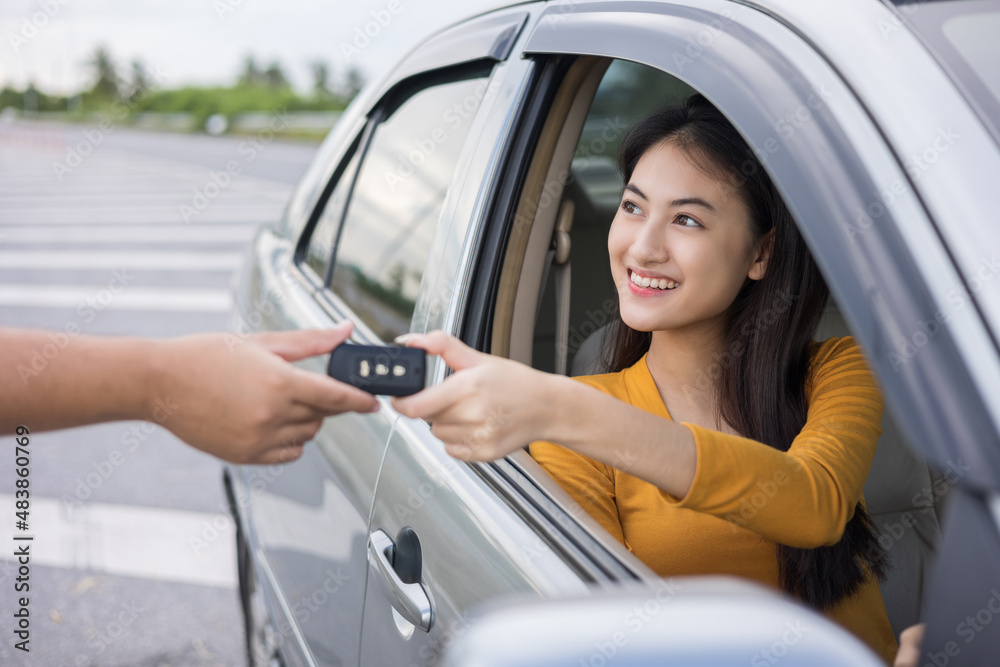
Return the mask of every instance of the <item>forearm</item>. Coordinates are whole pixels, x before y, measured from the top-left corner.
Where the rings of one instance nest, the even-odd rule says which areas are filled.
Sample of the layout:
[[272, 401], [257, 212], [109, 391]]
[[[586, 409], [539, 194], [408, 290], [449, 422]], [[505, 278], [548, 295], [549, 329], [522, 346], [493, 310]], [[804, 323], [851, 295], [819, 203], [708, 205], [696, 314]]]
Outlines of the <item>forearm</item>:
[[159, 342], [129, 338], [71, 337], [61, 348], [46, 331], [0, 328], [0, 367], [3, 379], [0, 384], [0, 433], [12, 433], [18, 424], [26, 424], [33, 430], [47, 430], [114, 420], [150, 418], [151, 397], [155, 392], [150, 360]]
[[694, 437], [688, 428], [635, 407], [582, 383], [557, 376], [551, 376], [558, 385], [548, 389], [550, 396], [558, 396], [553, 405], [555, 414], [546, 421], [549, 430], [546, 439], [651, 483], [676, 498], [682, 498], [688, 493], [695, 475], [697, 461]]

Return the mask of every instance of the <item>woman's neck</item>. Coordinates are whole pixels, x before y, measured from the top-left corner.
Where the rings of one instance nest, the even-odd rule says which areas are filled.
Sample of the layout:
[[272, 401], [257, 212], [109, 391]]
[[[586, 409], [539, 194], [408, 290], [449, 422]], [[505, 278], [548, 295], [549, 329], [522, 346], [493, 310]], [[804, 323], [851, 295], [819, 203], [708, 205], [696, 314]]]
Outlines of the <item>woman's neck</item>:
[[715, 412], [717, 383], [726, 364], [732, 362], [724, 352], [724, 332], [721, 322], [705, 322], [690, 327], [652, 332], [650, 347], [647, 356], [647, 365], [664, 401], [668, 408], [689, 410], [694, 405], [711, 413]]

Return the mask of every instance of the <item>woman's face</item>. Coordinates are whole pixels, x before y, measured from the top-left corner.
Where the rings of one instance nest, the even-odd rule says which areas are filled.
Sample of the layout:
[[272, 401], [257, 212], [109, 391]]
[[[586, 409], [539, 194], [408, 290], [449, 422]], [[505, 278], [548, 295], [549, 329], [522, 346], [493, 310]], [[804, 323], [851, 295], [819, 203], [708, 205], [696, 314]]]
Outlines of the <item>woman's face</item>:
[[723, 315], [735, 298], [746, 278], [759, 279], [763, 276], [767, 258], [761, 251], [765, 243], [753, 243], [748, 211], [740, 197], [725, 183], [706, 174], [693, 164], [684, 151], [668, 141], [654, 145], [642, 155], [633, 172], [610, 230], [608, 241], [611, 270], [619, 293], [621, 316], [626, 325], [640, 331], [678, 330], [689, 326], [721, 323]]

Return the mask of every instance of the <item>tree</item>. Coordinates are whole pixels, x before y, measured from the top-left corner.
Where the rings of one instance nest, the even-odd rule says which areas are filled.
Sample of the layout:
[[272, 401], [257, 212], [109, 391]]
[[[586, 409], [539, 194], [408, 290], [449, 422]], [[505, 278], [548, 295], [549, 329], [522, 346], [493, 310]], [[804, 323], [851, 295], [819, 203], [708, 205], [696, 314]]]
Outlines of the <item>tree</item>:
[[313, 91], [316, 97], [323, 98], [330, 96], [329, 83], [330, 73], [328, 64], [324, 61], [318, 60], [310, 64], [313, 80]]
[[289, 88], [289, 83], [281, 67], [280, 63], [276, 61], [272, 61], [264, 72], [264, 80], [267, 86], [274, 88]]
[[89, 64], [93, 69], [95, 76], [95, 82], [90, 92], [95, 95], [114, 99], [119, 93], [119, 79], [113, 59], [107, 49], [103, 46], [99, 46]]
[[365, 83], [364, 78], [360, 71], [357, 67], [353, 66], [346, 72], [346, 78], [343, 89], [345, 97], [349, 100], [353, 98], [361, 89]]
[[242, 86], [252, 86], [261, 85], [264, 80], [264, 75], [257, 65], [253, 54], [245, 56], [243, 70], [237, 83]]
[[129, 83], [129, 91], [128, 95], [130, 99], [134, 99], [143, 95], [151, 89], [154, 83], [145, 66], [140, 60], [134, 59], [131, 63], [131, 75]]

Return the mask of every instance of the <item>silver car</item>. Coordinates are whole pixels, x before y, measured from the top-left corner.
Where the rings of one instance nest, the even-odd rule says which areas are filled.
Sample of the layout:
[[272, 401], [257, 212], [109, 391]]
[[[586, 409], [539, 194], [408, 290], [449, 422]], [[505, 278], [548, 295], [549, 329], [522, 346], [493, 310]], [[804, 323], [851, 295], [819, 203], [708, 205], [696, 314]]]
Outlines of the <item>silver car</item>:
[[[866, 351], [890, 407], [865, 495], [877, 534], [895, 564], [881, 589], [894, 631], [927, 621], [921, 665], [987, 665], [1000, 661], [1000, 136], [1000, 1], [754, 0], [600, 1], [554, 0], [513, 5], [442, 29], [361, 93], [325, 141], [280, 220], [258, 233], [238, 287], [234, 331], [325, 328], [347, 319], [355, 322], [354, 342], [380, 344], [403, 332], [444, 329], [479, 349], [561, 374], [588, 373], [616, 298], [607, 260], [606, 235], [622, 189], [613, 159], [627, 127], [644, 115], [698, 91], [718, 106], [749, 142], [782, 192], [834, 295], [820, 336], [853, 334]], [[230, 467], [225, 479], [237, 525], [240, 579], [251, 665], [563, 665], [645, 664], [858, 665], [881, 664], [860, 642], [822, 617], [762, 587], [727, 578], [659, 579], [576, 505], [524, 450], [488, 465], [451, 460], [424, 421], [401, 417], [383, 397], [381, 412], [330, 417], [298, 462], [276, 467]], [[428, 357], [427, 383], [439, 383], [448, 372], [438, 358]], [[322, 374], [327, 359], [313, 358], [300, 365]]]

